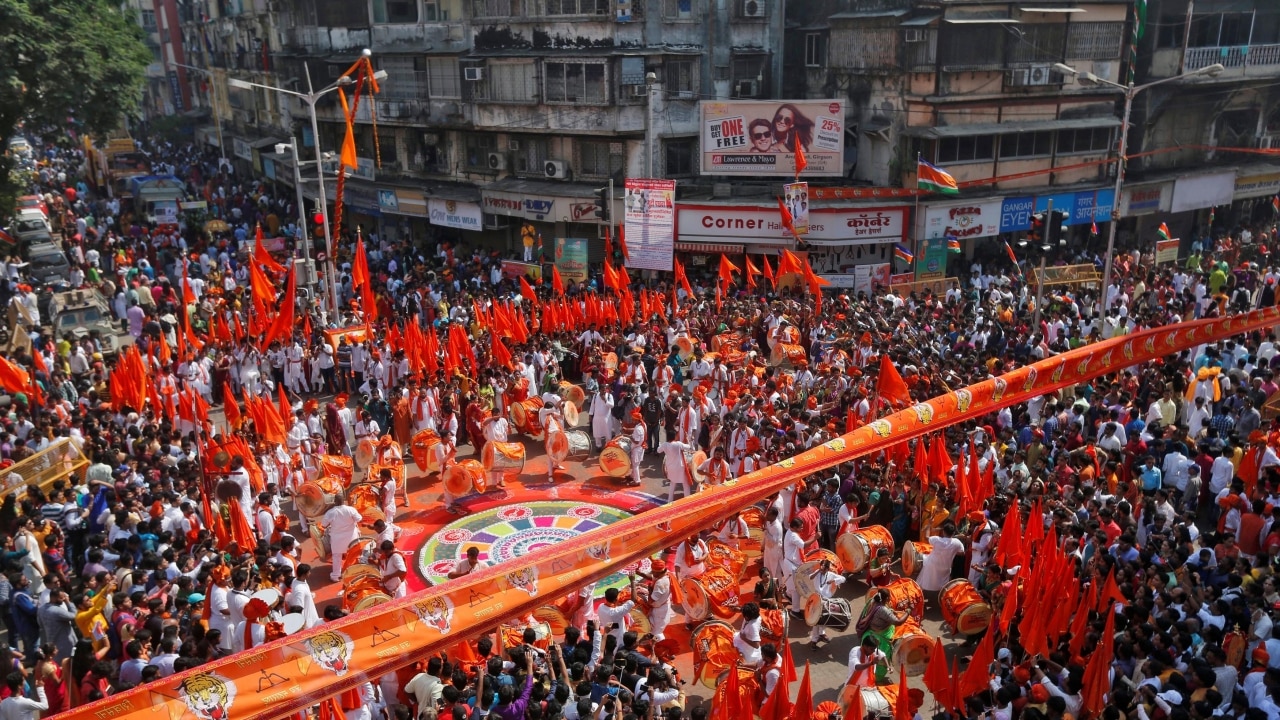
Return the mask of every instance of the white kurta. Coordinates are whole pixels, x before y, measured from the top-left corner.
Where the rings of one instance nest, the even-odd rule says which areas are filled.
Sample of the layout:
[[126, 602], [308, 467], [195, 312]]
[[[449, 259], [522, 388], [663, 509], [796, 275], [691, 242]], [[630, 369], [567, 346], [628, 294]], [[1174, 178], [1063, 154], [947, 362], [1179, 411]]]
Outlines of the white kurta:
[[918, 582], [922, 590], [933, 592], [939, 591], [950, 579], [953, 561], [956, 556], [964, 552], [964, 544], [956, 538], [950, 538], [931, 536], [929, 542], [933, 549], [931, 553], [925, 556], [919, 577]]

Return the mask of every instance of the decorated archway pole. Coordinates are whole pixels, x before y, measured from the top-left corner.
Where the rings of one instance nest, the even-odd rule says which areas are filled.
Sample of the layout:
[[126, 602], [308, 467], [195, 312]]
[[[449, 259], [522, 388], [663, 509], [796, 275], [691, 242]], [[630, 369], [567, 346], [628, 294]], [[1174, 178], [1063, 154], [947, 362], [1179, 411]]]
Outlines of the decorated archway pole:
[[280, 718], [488, 631], [501, 622], [522, 615], [653, 554], [812, 473], [971, 418], [1146, 361], [1175, 354], [1206, 343], [1273, 326], [1280, 320], [1280, 310], [1271, 307], [1228, 318], [1193, 321], [1150, 330], [1080, 348], [923, 402], [737, 480], [462, 578], [318, 627], [76, 709], [66, 715], [77, 719], [176, 720], [269, 720]]

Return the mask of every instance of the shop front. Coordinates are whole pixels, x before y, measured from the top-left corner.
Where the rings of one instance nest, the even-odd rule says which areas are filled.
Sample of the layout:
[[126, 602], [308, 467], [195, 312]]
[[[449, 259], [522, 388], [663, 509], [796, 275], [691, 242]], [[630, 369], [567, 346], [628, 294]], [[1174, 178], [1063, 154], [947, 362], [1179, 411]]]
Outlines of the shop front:
[[[485, 238], [487, 246], [521, 258], [523, 251], [523, 233], [527, 225], [535, 237], [541, 235], [544, 252], [549, 258], [558, 239], [569, 238], [586, 240], [589, 263], [601, 263], [604, 258], [605, 224], [595, 217], [595, 198], [593, 189], [577, 185], [508, 179], [491, 184], [481, 191], [482, 226], [491, 231]], [[620, 225], [622, 218], [622, 204], [615, 201], [613, 217]]]
[[1227, 231], [1239, 225], [1259, 224], [1273, 220], [1276, 214], [1271, 205], [1271, 199], [1280, 194], [1280, 166], [1270, 164], [1249, 165], [1238, 169], [1233, 189], [1231, 206], [1226, 213], [1219, 210], [1215, 221]]
[[1174, 178], [1156, 181], [1124, 186], [1121, 196], [1117, 221], [1126, 229], [1126, 234], [1131, 234], [1137, 237], [1152, 237], [1160, 223], [1166, 220], [1170, 211], [1175, 182]]
[[780, 214], [777, 205], [699, 204], [677, 202], [674, 238], [674, 248], [677, 259], [682, 261], [691, 276], [709, 278], [715, 274], [719, 254], [727, 255], [741, 267], [740, 259], [731, 257], [747, 254], [777, 255], [780, 249], [794, 250], [796, 246], [790, 232], [782, 226]]
[[385, 237], [398, 242], [411, 242], [424, 237], [428, 231], [428, 219], [427, 201], [420, 189], [409, 187], [392, 187], [380, 186], [376, 188], [379, 208], [382, 213], [380, 231]]

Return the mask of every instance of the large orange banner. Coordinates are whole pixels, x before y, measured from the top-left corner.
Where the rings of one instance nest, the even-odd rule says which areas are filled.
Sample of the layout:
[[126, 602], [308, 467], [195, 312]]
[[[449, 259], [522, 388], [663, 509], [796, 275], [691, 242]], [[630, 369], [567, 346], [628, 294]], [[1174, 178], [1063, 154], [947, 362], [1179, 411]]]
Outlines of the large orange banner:
[[1147, 331], [1081, 348], [924, 402], [737, 480], [529, 554], [520, 560], [509, 562], [269, 644], [73, 710], [69, 715], [86, 718], [144, 720], [192, 718], [199, 720], [267, 720], [279, 718], [493, 629], [498, 623], [522, 615], [653, 554], [812, 473], [999, 408], [1203, 344], [1278, 324], [1280, 310], [1268, 308], [1231, 318], [1195, 321]]

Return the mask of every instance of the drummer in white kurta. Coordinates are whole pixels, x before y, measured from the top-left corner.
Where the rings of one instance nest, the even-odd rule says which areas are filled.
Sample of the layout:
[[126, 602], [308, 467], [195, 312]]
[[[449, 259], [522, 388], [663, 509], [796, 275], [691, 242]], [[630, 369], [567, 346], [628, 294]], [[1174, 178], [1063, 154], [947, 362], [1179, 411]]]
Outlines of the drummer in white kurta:
[[396, 550], [394, 543], [389, 540], [385, 540], [380, 543], [377, 558], [382, 577], [383, 588], [394, 598], [407, 597], [407, 564], [402, 553]]
[[[482, 428], [486, 443], [508, 443], [509, 424], [499, 408], [495, 406], [491, 411], [490, 416], [483, 421]], [[488, 476], [488, 487], [505, 488], [505, 474], [500, 471], [489, 471]]]
[[689, 497], [696, 489], [689, 473], [687, 454], [693, 452], [693, 446], [687, 443], [672, 440], [658, 445], [659, 452], [663, 454], [663, 466], [669, 485], [668, 502], [674, 502], [677, 486], [681, 491], [683, 497]]
[[357, 539], [359, 532], [359, 524], [362, 518], [358, 511], [345, 503], [345, 496], [339, 492], [334, 499], [335, 505], [327, 511], [323, 517], [323, 523], [328, 531], [332, 556], [331, 579], [336, 582], [341, 580], [342, 562], [343, 555], [351, 543]]
[[395, 513], [395, 497], [398, 490], [402, 496], [405, 507], [409, 507], [406, 479], [404, 473], [403, 451], [390, 435], [383, 435], [379, 440], [374, 456], [373, 463], [386, 467], [390, 467], [392, 471], [391, 481], [384, 496], [384, 511], [389, 522], [393, 522]]
[[[810, 577], [814, 586], [817, 590], [817, 594], [823, 602], [834, 597], [837, 590], [846, 580], [843, 576], [833, 571], [829, 560], [823, 560], [816, 571], [812, 573]], [[816, 647], [818, 642], [830, 640], [826, 634], [824, 625], [815, 625], [811, 628], [810, 637], [811, 646]]]
[[652, 627], [650, 631], [655, 641], [659, 642], [665, 639], [665, 629], [669, 622], [672, 613], [670, 603], [672, 590], [670, 585], [673, 581], [668, 572], [665, 561], [659, 559], [652, 562], [652, 574], [636, 573], [651, 581], [647, 587], [641, 588], [640, 593], [647, 596], [651, 607], [648, 613], [648, 618]]
[[941, 536], [931, 536], [928, 540], [933, 549], [923, 560], [918, 582], [927, 597], [935, 599], [937, 594], [951, 579], [951, 571], [954, 558], [964, 552], [964, 543], [954, 537], [955, 527], [948, 521], [940, 530]]
[[600, 387], [592, 396], [589, 408], [591, 419], [593, 442], [598, 453], [612, 437], [613, 431], [613, 423], [612, 410], [614, 406], [614, 398], [605, 388]]
[[565, 423], [561, 405], [563, 401], [560, 396], [552, 393], [543, 394], [544, 405], [539, 411], [539, 421], [544, 430], [544, 442], [548, 465], [548, 483], [554, 482], [554, 471], [566, 469], [551, 455], [551, 443], [553, 434], [562, 433]]
[[630, 434], [631, 444], [630, 452], [632, 477], [628, 485], [637, 486], [641, 485], [640, 474], [640, 467], [644, 457], [648, 429], [642, 418], [642, 411], [638, 408], [632, 408], [630, 415], [635, 424]]
[[[452, 402], [447, 400], [441, 403], [441, 413], [437, 421], [437, 426], [441, 442], [435, 449], [440, 458], [440, 466], [442, 470], [453, 462], [456, 451], [456, 440], [458, 428], [458, 419], [453, 410]], [[442, 483], [443, 490], [442, 501], [448, 511], [454, 514], [464, 514], [464, 510], [456, 504], [457, 498], [449, 492], [447, 486]]]
[[436, 388], [424, 384], [413, 398], [411, 402], [410, 411], [414, 434], [426, 429], [435, 429], [439, 406]]

